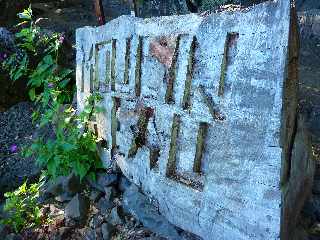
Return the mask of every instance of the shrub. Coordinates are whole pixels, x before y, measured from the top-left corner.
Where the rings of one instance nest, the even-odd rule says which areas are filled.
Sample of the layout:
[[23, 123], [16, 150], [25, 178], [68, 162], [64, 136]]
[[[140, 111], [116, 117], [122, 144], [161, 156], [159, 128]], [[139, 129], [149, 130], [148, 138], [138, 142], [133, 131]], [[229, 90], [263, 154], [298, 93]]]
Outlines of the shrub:
[[[96, 101], [100, 100], [100, 95], [92, 95], [88, 100], [83, 112], [79, 115], [77, 115], [75, 110], [70, 106], [60, 111], [58, 115], [55, 113], [56, 118], [55, 139], [50, 139], [40, 138], [33, 143], [26, 156], [35, 155], [37, 160], [37, 163], [46, 168], [46, 172], [48, 176], [54, 179], [59, 176], [65, 176], [70, 174], [73, 172], [82, 179], [87, 175], [88, 175], [94, 178], [96, 170], [103, 167], [97, 152], [97, 145], [98, 139], [94, 133], [89, 127], [89, 122], [92, 116], [100, 110], [100, 109], [95, 106]], [[50, 121], [51, 117], [46, 120]]]
[[33, 20], [32, 11], [31, 6], [18, 15], [22, 22], [18, 25], [23, 27], [16, 35], [17, 41], [20, 51], [11, 55], [4, 63], [5, 69], [9, 72], [10, 76], [13, 81], [23, 77], [28, 81], [30, 99], [38, 105], [38, 111], [33, 112], [33, 119], [39, 123], [40, 127], [54, 126], [54, 136], [51, 140], [41, 135], [25, 153], [26, 157], [33, 155], [36, 159], [37, 163], [44, 168], [49, 177], [55, 178], [61, 175], [67, 175], [73, 172], [82, 179], [87, 175], [93, 176], [96, 169], [102, 165], [97, 153], [96, 144], [98, 140], [94, 133], [88, 126], [92, 116], [98, 110], [95, 105], [100, 98], [98, 95], [92, 95], [88, 100], [84, 111], [78, 116], [75, 110], [70, 107], [63, 105], [67, 102], [71, 102], [73, 94], [74, 84], [72, 89], [68, 88], [70, 81], [70, 74], [74, 71], [62, 67], [58, 60], [59, 56], [59, 50], [64, 40], [63, 35], [55, 33], [50, 35], [43, 35], [38, 25], [39, 20]]
[[42, 180], [38, 183], [32, 184], [29, 187], [26, 182], [13, 192], [9, 192], [5, 193], [6, 201], [4, 206], [4, 210], [6, 214], [6, 218], [0, 221], [3, 225], [4, 224], [11, 226], [17, 233], [24, 229], [34, 227], [40, 225], [42, 221], [42, 218], [38, 201], [39, 193], [39, 189], [42, 184]]
[[41, 107], [47, 107], [49, 103], [57, 101], [60, 103], [71, 101], [73, 93], [70, 89], [66, 87], [70, 81], [70, 76], [73, 71], [65, 68], [58, 64], [59, 51], [64, 39], [63, 35], [58, 33], [49, 34], [43, 34], [37, 24], [39, 23], [40, 19], [36, 20], [33, 20], [32, 9], [30, 7], [18, 15], [21, 21], [17, 26], [22, 27], [20, 31], [16, 35], [16, 43], [19, 48], [17, 52], [9, 56], [3, 63], [3, 68], [8, 71], [10, 78], [15, 81], [21, 78], [27, 79], [28, 83], [30, 99], [40, 104]]

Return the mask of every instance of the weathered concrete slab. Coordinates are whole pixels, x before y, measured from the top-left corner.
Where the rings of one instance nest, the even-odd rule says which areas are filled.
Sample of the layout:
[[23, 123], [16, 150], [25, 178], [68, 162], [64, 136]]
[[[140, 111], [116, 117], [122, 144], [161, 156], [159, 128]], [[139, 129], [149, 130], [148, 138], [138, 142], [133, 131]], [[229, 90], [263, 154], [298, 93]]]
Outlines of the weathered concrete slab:
[[114, 158], [126, 176], [157, 202], [160, 212], [171, 222], [206, 239], [278, 239], [280, 235], [281, 204], [280, 173], [282, 168], [282, 184], [286, 183], [289, 177], [291, 153], [296, 115], [296, 72], [289, 55], [290, 11], [290, 1], [280, 0], [267, 2], [239, 12], [213, 14], [208, 16], [188, 15], [145, 19], [123, 16], [97, 28], [88, 27], [77, 30], [77, 66], [78, 108], [82, 109], [86, 97], [93, 91], [99, 91], [104, 97], [103, 105], [107, 112], [96, 116], [99, 136], [105, 139], [107, 143], [102, 153], [106, 165]]

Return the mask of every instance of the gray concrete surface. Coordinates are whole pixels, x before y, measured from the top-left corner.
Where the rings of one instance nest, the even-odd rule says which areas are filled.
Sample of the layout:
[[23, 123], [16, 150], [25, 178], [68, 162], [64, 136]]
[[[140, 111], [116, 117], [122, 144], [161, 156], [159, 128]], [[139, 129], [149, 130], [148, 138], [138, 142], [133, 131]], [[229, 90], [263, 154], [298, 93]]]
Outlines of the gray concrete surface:
[[288, 73], [290, 58], [288, 49], [290, 22], [290, 2], [279, 0], [267, 2], [238, 12], [225, 12], [207, 16], [189, 15], [144, 19], [122, 16], [98, 28], [85, 27], [77, 30], [77, 79], [78, 109], [83, 109], [85, 99], [91, 92], [98, 91], [104, 96], [103, 105], [107, 111], [96, 116], [99, 135], [107, 141], [107, 147], [100, 153], [107, 167], [112, 160], [116, 160], [124, 174], [142, 189], [156, 204], [163, 215], [172, 223], [205, 239], [223, 240], [228, 239], [280, 239], [281, 202], [280, 171], [285, 181], [294, 130], [296, 99], [296, 79]]

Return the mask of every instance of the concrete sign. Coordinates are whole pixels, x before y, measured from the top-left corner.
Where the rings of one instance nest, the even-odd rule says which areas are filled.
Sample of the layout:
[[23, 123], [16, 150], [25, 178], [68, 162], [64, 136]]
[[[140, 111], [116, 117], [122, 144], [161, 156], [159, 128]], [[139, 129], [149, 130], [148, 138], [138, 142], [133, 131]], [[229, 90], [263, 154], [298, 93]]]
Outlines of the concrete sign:
[[86, 27], [77, 30], [77, 64], [78, 108], [82, 110], [86, 97], [93, 92], [100, 92], [104, 97], [102, 104], [107, 111], [96, 116], [98, 134], [106, 143], [101, 153], [105, 163], [116, 160], [124, 174], [158, 204], [159, 210], [170, 222], [205, 239], [223, 240], [260, 239], [278, 239], [280, 235], [281, 201], [280, 172], [290, 147], [293, 117], [286, 113], [290, 108], [290, 98], [293, 92], [286, 93], [286, 84], [294, 86], [295, 82], [287, 76], [290, 23], [290, 1], [278, 0], [260, 4], [248, 9], [232, 12], [215, 13], [207, 16], [189, 15], [142, 19], [124, 15], [98, 28]]

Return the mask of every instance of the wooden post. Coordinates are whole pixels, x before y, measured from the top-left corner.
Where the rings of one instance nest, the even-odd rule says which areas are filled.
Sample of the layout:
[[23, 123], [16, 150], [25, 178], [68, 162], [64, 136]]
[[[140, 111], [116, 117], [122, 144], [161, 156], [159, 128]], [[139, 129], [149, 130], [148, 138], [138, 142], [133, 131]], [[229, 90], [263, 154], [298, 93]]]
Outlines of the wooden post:
[[138, 1], [137, 0], [133, 0], [133, 4], [135, 16], [138, 17], [139, 16], [138, 11], [139, 7], [138, 9]]
[[102, 0], [93, 0], [94, 2], [95, 12], [98, 20], [98, 24], [100, 25], [104, 25], [106, 23], [105, 18], [102, 2]]

